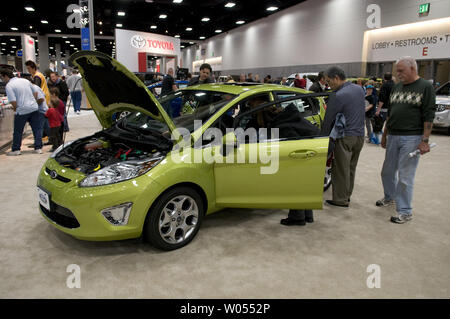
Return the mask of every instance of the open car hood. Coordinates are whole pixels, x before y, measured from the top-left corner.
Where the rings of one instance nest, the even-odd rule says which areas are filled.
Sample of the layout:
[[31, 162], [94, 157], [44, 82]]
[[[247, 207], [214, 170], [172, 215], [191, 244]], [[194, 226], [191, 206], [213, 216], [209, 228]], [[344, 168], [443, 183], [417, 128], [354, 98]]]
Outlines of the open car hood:
[[142, 112], [157, 120], [166, 124], [173, 133], [175, 126], [171, 119], [160, 104], [138, 77], [116, 60], [109, 56], [100, 52], [94, 51], [80, 51], [73, 54], [69, 59], [69, 64], [78, 68], [83, 80], [83, 86], [90, 104], [103, 127], [108, 128], [114, 124], [112, 117], [114, 113], [122, 111]]

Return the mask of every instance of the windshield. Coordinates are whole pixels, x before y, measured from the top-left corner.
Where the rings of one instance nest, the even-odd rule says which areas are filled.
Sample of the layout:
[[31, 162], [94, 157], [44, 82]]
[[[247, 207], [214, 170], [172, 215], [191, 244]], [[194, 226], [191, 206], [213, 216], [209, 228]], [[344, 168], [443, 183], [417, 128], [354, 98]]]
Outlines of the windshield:
[[450, 82], [447, 83], [447, 84], [443, 86], [439, 89], [436, 91], [436, 95], [450, 96]]
[[[177, 128], [186, 128], [191, 134], [194, 130], [194, 121], [200, 121], [204, 124], [212, 116], [237, 96], [233, 94], [213, 91], [191, 90], [181, 90], [162, 97], [158, 100], [162, 106], [171, 117], [173, 122]], [[123, 119], [121, 124], [125, 128], [137, 128], [141, 130], [157, 131], [162, 134], [166, 134], [169, 130], [166, 124], [153, 119], [145, 114], [138, 112], [133, 112]]]

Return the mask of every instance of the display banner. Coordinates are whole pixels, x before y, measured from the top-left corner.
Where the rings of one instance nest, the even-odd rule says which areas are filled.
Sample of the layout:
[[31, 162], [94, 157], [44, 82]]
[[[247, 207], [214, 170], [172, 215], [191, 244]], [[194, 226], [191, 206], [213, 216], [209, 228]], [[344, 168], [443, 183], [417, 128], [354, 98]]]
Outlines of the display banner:
[[81, 49], [84, 50], [90, 50], [90, 32], [89, 28], [81, 28]]
[[[364, 39], [367, 62], [371, 62], [394, 61], [403, 56], [410, 56], [418, 60], [425, 59], [446, 59], [450, 58], [450, 18], [445, 18], [441, 19], [431, 20], [421, 22], [378, 29], [365, 32]], [[364, 50], [363, 52], [363, 60], [364, 58]]]
[[26, 70], [25, 63], [26, 61], [30, 60], [36, 62], [36, 57], [35, 40], [31, 36], [24, 34], [22, 34], [22, 51], [23, 49], [22, 56], [22, 64], [23, 70]]
[[[181, 56], [180, 47], [180, 39], [172, 37], [151, 33], [120, 29], [115, 29], [115, 40], [117, 56], [117, 60], [133, 72], [139, 72], [139, 53], [146, 53], [156, 55], [177, 57], [178, 60]], [[141, 60], [143, 55], [141, 54]]]

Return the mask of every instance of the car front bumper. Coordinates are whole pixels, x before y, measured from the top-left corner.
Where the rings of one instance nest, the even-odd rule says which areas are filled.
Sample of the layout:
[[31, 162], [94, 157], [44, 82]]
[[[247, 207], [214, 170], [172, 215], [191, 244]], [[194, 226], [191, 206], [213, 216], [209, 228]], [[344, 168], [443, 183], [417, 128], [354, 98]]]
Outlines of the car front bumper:
[[[58, 229], [79, 239], [96, 241], [120, 240], [140, 237], [148, 210], [153, 202], [162, 191], [162, 187], [149, 176], [145, 174], [137, 178], [115, 184], [95, 187], [82, 188], [77, 185], [86, 176], [76, 171], [62, 167], [53, 159], [48, 159], [41, 170], [38, 178], [37, 186], [49, 194], [50, 204], [50, 211], [40, 204], [40, 211], [44, 218]], [[107, 221], [101, 213], [104, 209], [130, 202], [133, 203], [127, 225], [116, 226]], [[52, 178], [48, 172], [55, 171], [58, 177]]]

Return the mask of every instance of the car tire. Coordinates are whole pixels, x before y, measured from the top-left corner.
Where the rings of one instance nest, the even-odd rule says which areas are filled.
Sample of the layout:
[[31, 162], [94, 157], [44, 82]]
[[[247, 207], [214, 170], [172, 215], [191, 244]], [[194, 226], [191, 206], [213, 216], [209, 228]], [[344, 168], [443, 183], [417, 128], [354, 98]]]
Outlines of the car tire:
[[168, 251], [180, 248], [191, 242], [198, 232], [203, 218], [204, 212], [203, 202], [200, 195], [194, 189], [187, 187], [177, 187], [165, 193], [157, 199], [151, 208], [147, 216], [144, 228], [144, 239], [157, 248]]

